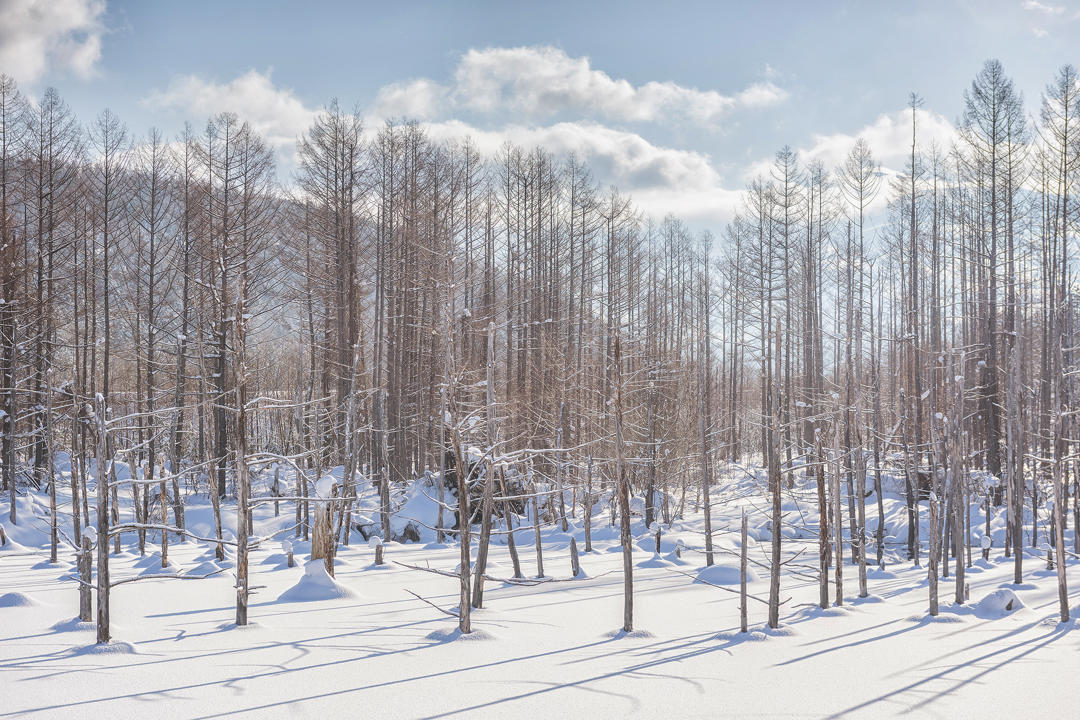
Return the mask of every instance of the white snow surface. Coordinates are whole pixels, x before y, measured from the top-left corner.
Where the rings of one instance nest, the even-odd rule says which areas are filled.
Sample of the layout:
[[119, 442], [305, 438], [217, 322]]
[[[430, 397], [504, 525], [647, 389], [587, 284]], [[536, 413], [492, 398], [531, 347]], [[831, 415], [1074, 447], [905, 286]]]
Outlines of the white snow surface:
[[[758, 469], [728, 471], [714, 490], [715, 567], [705, 568], [702, 515], [689, 492], [684, 519], [663, 526], [660, 553], [640, 517], [633, 519], [634, 632], [622, 633], [622, 559], [605, 502], [594, 506], [591, 552], [587, 553], [580, 506], [565, 531], [551, 522], [542, 529], [545, 581], [530, 587], [487, 581], [483, 609], [472, 611], [474, 634], [460, 635], [455, 618], [415, 598], [409, 590], [448, 612], [457, 612], [457, 579], [407, 568], [400, 563], [449, 571], [461, 562], [453, 536], [438, 546], [426, 529], [419, 543], [384, 543], [385, 565], [374, 566], [375, 547], [355, 531], [339, 550], [332, 579], [319, 561], [307, 563], [311, 544], [292, 536], [293, 504], [285, 501], [277, 518], [270, 502], [256, 507], [254, 536], [269, 538], [253, 548], [250, 559], [250, 626], [235, 627], [234, 552], [217, 561], [212, 543], [169, 537], [169, 567], [161, 569], [157, 532], [148, 533], [145, 557], [140, 557], [134, 533], [124, 534], [122, 552], [111, 559], [113, 578], [122, 579], [150, 572], [201, 576], [226, 568], [204, 579], [144, 579], [112, 590], [113, 644], [97, 647], [92, 623], [79, 623], [74, 550], [62, 537], [58, 564], [50, 564], [46, 495], [19, 495], [19, 525], [9, 524], [7, 498], [0, 499], [0, 516], [10, 540], [0, 551], [0, 717], [308, 718], [561, 717], [608, 718], [724, 717], [919, 718], [1069, 717], [1075, 705], [1080, 638], [1077, 621], [1059, 623], [1055, 572], [1046, 570], [1045, 517], [1040, 518], [1038, 547], [1031, 549], [1029, 510], [1023, 584], [1012, 584], [1013, 561], [1002, 556], [1003, 508], [994, 509], [990, 561], [981, 560], [982, 509], [972, 506], [973, 566], [966, 569], [971, 601], [955, 606], [953, 578], [941, 578], [941, 615], [927, 616], [927, 571], [900, 556], [906, 531], [901, 497], [885, 495], [886, 569], [869, 571], [869, 598], [858, 598], [857, 569], [844, 558], [844, 607], [818, 608], [816, 502], [811, 484], [786, 491], [780, 629], [766, 627], [767, 569], [770, 530]], [[739, 522], [745, 508], [750, 528], [749, 634], [739, 633]], [[431, 486], [394, 494], [401, 516], [434, 522]], [[186, 508], [189, 529], [207, 538], [215, 532], [208, 498], [189, 496]], [[537, 576], [533, 528], [520, 516], [515, 534], [524, 576]], [[488, 574], [505, 579], [514, 573], [503, 534], [494, 537]], [[1080, 610], [1080, 563], [1070, 557], [1067, 566], [1074, 617]], [[365, 486], [356, 514], [378, 519], [375, 491]], [[64, 535], [72, 535], [66, 476], [59, 484]], [[583, 575], [571, 579], [569, 538], [577, 541]], [[224, 505], [224, 537], [235, 537], [235, 504]], [[292, 541], [297, 566], [288, 568], [280, 540]], [[867, 498], [868, 528], [877, 526], [876, 497]], [[258, 475], [255, 496], [267, 494], [271, 471]], [[922, 503], [920, 530], [925, 558], [927, 504]], [[121, 520], [132, 519], [130, 501], [122, 494]]]
[[356, 593], [347, 587], [338, 582], [327, 573], [324, 560], [312, 560], [305, 564], [304, 573], [296, 583], [278, 597], [279, 602], [307, 602], [311, 601], [345, 599], [356, 597]]

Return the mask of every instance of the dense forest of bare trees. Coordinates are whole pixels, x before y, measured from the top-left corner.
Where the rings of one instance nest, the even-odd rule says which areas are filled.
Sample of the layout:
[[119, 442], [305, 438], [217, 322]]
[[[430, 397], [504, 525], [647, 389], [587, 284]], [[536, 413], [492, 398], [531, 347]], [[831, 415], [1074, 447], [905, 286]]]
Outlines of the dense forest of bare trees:
[[[1065, 615], [1063, 528], [1080, 523], [1076, 368], [1080, 323], [1073, 295], [1080, 184], [1080, 75], [1067, 65], [1051, 80], [1035, 107], [1026, 106], [999, 62], [988, 61], [964, 93], [956, 143], [947, 148], [921, 142], [915, 95], [911, 96], [911, 152], [901, 173], [882, 173], [871, 147], [859, 140], [838, 168], [803, 162], [789, 147], [779, 151], [769, 173], [748, 183], [739, 212], [719, 236], [694, 233], [676, 217], [648, 218], [615, 188], [601, 188], [580, 159], [508, 144], [486, 157], [469, 142], [434, 142], [419, 123], [403, 122], [372, 128], [333, 101], [298, 140], [296, 176], [277, 178], [272, 151], [244, 119], [224, 113], [176, 138], [133, 133], [109, 110], [83, 125], [54, 90], [26, 99], [11, 79], [0, 75], [0, 466], [13, 524], [21, 488], [51, 492], [54, 553], [64, 537], [77, 547], [88, 524], [97, 531], [99, 559], [115, 533], [117, 493], [132, 494], [140, 545], [154, 526], [184, 529], [184, 496], [206, 492], [219, 508], [215, 540], [222, 553], [220, 498], [238, 499], [237, 563], [246, 563], [251, 468], [276, 460], [296, 469], [279, 496], [296, 501], [297, 533], [308, 534], [314, 522], [308, 500], [325, 468], [345, 466], [332, 532], [340, 539], [360, 483], [378, 487], [382, 536], [389, 537], [394, 488], [453, 463], [463, 476], [468, 447], [488, 454], [483, 518], [508, 497], [492, 459], [560, 490], [550, 523], [582, 511], [600, 491], [615, 488], [628, 548], [630, 496], [644, 497], [645, 524], [667, 523], [692, 507], [705, 509], [704, 550], [712, 560], [709, 508], [726, 501], [721, 472], [731, 463], [766, 467], [773, 528], [782, 524], [781, 496], [798, 482], [816, 488], [821, 514], [821, 603], [828, 604], [830, 565], [842, 600], [843, 528], [863, 596], [867, 563], [883, 563], [883, 523], [867, 528], [866, 502], [887, 472], [903, 477], [908, 509], [907, 556], [938, 573], [955, 573], [958, 602], [972, 550], [969, 505], [978, 502], [1010, 519], [1008, 552], [1021, 582], [1023, 547], [1048, 535], [1055, 548]], [[56, 522], [53, 460], [60, 450], [71, 456], [71, 528]], [[98, 483], [93, 523], [87, 478], [124, 464], [134, 481]], [[246, 621], [247, 569], [238, 568], [237, 623]], [[928, 499], [933, 538], [918, 538], [919, 499]], [[769, 624], [778, 623], [779, 575], [774, 573]], [[469, 605], [468, 556], [463, 556], [462, 608]], [[772, 564], [781, 563], [781, 533], [773, 533]], [[628, 593], [625, 629], [633, 627]]]

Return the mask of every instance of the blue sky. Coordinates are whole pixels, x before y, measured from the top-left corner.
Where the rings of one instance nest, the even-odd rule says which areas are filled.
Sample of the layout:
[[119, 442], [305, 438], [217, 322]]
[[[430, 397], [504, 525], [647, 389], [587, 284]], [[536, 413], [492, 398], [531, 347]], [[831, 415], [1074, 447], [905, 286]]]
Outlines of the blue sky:
[[806, 157], [834, 163], [858, 136], [866, 136], [886, 169], [900, 166], [910, 119], [903, 109], [912, 89], [924, 96], [923, 142], [948, 143], [961, 109], [962, 93], [986, 58], [999, 57], [1036, 114], [1040, 92], [1062, 63], [1080, 61], [1080, 2], [1073, 0], [986, 2], [682, 2], [563, 3], [145, 2], [114, 0], [0, 0], [0, 71], [13, 75], [30, 95], [54, 84], [86, 124], [107, 105], [140, 137], [154, 124], [171, 135], [188, 119], [198, 126], [214, 111], [233, 110], [251, 121], [277, 148], [286, 182], [294, 138], [330, 97], [360, 108], [372, 128], [388, 117], [415, 115], [429, 124], [434, 137], [473, 136], [484, 150], [506, 138], [584, 155], [601, 181], [617, 183], [651, 213], [673, 210], [700, 227], [719, 228], [737, 202], [737, 192], [754, 173], [765, 171], [774, 150], [788, 143]]

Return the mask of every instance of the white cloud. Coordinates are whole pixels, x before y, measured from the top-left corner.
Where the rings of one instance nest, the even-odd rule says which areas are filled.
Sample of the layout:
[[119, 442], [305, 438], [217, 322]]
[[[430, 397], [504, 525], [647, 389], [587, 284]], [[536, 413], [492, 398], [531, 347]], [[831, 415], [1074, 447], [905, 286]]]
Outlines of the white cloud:
[[690, 122], [715, 129], [732, 112], [738, 109], [767, 107], [783, 102], [788, 93], [770, 81], [756, 83], [733, 95], [685, 87], [669, 81], [652, 81], [636, 86], [624, 79], [614, 79], [605, 72], [592, 68], [588, 57], [571, 57], [557, 47], [532, 47], [471, 49], [462, 56], [455, 70], [451, 84], [444, 86], [427, 79], [419, 79], [403, 85], [389, 86], [380, 91], [375, 111], [383, 116], [408, 115], [427, 118], [461, 109], [481, 114], [512, 113], [516, 118], [541, 119], [566, 114], [626, 122]]
[[428, 79], [418, 79], [405, 83], [395, 83], [384, 86], [378, 91], [374, 103], [372, 113], [374, 117], [387, 119], [404, 118], [423, 120], [435, 117], [445, 105], [448, 93], [444, 87]]
[[766, 107], [779, 104], [787, 98], [787, 91], [769, 82], [753, 84], [736, 95], [736, 101], [738, 105], [749, 108]]
[[[814, 136], [812, 146], [801, 154], [803, 158], [820, 160], [828, 167], [836, 167], [842, 162], [857, 139], [861, 137], [868, 143], [876, 158], [887, 171], [901, 171], [911, 154], [912, 112], [909, 107], [891, 114], [882, 114], [874, 121], [853, 134], [840, 133]], [[917, 150], [926, 150], [935, 143], [943, 152], [953, 145], [956, 138], [956, 129], [950, 121], [940, 114], [920, 108], [916, 113]]]
[[[560, 50], [541, 53], [553, 62], [553, 74], [573, 81], [545, 89], [542, 82], [524, 79], [511, 82], [507, 73], [497, 72], [495, 80], [475, 63], [499, 51], [479, 51], [460, 63], [453, 88], [423, 78], [384, 86], [378, 92], [365, 124], [372, 135], [385, 119], [420, 119], [433, 141], [471, 139], [481, 153], [491, 156], [507, 140], [527, 150], [539, 146], [560, 157], [572, 153], [587, 163], [601, 187], [612, 184], [633, 197], [639, 207], [656, 218], [673, 211], [688, 221], [718, 226], [730, 218], [739, 194], [723, 187], [723, 180], [705, 153], [656, 145], [635, 132], [610, 127], [591, 119], [531, 124], [532, 116], [550, 115], [547, 109], [556, 104], [568, 113], [588, 110], [609, 117], [663, 120], [662, 114], [677, 111], [685, 116], [711, 122], [733, 107], [758, 107], [779, 101], [785, 93], [769, 83], [752, 86], [733, 98], [686, 89], [671, 83], [648, 83], [638, 88], [588, 69], [587, 61], [567, 58]], [[289, 89], [275, 86], [269, 73], [252, 70], [225, 83], [194, 75], [175, 77], [164, 91], [153, 92], [142, 103], [155, 110], [177, 112], [196, 123], [218, 112], [230, 111], [247, 121], [277, 150], [281, 163], [279, 175], [286, 182], [294, 162], [295, 140], [308, 128], [318, 111], [308, 107]], [[455, 117], [463, 110], [516, 109], [517, 122], [503, 124], [496, 118], [482, 128]], [[577, 85], [583, 82], [605, 96], [595, 102]], [[563, 61], [585, 72], [564, 72]], [[694, 101], [704, 98], [702, 107], [694, 107]], [[466, 88], [475, 88], [475, 95], [468, 95]]]
[[1037, 0], [1025, 0], [1022, 5], [1025, 10], [1050, 15], [1059, 15], [1064, 13], [1066, 8], [1062, 6], [1049, 5], [1042, 3]]
[[296, 140], [311, 124], [317, 111], [307, 108], [291, 89], [275, 86], [268, 71], [264, 73], [252, 70], [224, 84], [195, 75], [180, 76], [173, 78], [166, 90], [153, 92], [142, 103], [152, 109], [179, 111], [188, 119], [197, 123], [221, 112], [232, 112], [249, 123], [273, 148], [290, 150]]
[[101, 38], [105, 31], [102, 19], [105, 9], [105, 0], [0, 0], [0, 71], [26, 83], [33, 83], [51, 70], [69, 70], [84, 78], [92, 75], [101, 54]]
[[[1070, 23], [1080, 19], [1080, 11], [1070, 13], [1068, 17], [1064, 17], [1068, 9], [1067, 6], [1046, 4], [1037, 0], [1025, 0], [1022, 4], [1023, 9], [1037, 17], [1041, 21], [1050, 23], [1052, 29], [1063, 23]], [[1042, 39], [1051, 35], [1050, 29], [1042, 25], [1034, 25], [1029, 29], [1036, 38]]]
[[435, 140], [459, 140], [469, 136], [481, 153], [491, 155], [507, 140], [525, 149], [541, 147], [560, 157], [572, 153], [587, 163], [601, 186], [613, 183], [622, 192], [632, 196], [636, 204], [647, 213], [658, 218], [672, 211], [689, 222], [708, 223], [716, 227], [729, 220], [738, 202], [739, 192], [724, 187], [723, 180], [707, 155], [697, 152], [659, 146], [632, 132], [612, 128], [592, 122], [561, 122], [546, 126], [511, 125], [492, 130], [479, 129], [457, 120], [424, 124], [429, 136]]
[[[912, 112], [909, 107], [893, 113], [881, 114], [872, 122], [852, 133], [814, 134], [809, 145], [796, 149], [801, 163], [817, 160], [830, 170], [837, 168], [844, 160], [857, 140], [862, 137], [869, 145], [876, 159], [882, 166], [883, 172], [890, 175], [901, 172], [911, 153]], [[957, 137], [956, 128], [948, 119], [937, 113], [919, 108], [916, 113], [917, 151], [927, 151], [933, 143], [943, 152], [948, 150], [954, 143]], [[772, 158], [752, 163], [745, 171], [744, 178], [748, 180], [758, 176], [768, 177], [772, 166]]]

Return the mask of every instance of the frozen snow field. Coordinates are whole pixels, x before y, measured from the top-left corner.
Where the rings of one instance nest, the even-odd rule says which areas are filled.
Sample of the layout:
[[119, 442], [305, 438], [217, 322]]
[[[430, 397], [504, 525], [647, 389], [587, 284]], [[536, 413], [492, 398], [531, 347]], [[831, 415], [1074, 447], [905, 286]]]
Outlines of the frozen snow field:
[[[765, 604], [749, 600], [750, 633], [739, 633], [739, 595], [694, 580], [704, 565], [700, 512], [665, 531], [659, 556], [639, 518], [635, 520], [635, 633], [622, 635], [622, 573], [617, 534], [606, 511], [593, 517], [593, 552], [581, 555], [583, 578], [570, 580], [569, 535], [550, 525], [543, 532], [544, 566], [551, 580], [527, 587], [489, 580], [483, 609], [473, 611], [473, 636], [458, 636], [455, 620], [407, 591], [451, 612], [457, 604], [455, 579], [406, 568], [395, 562], [451, 570], [459, 563], [456, 545], [386, 544], [386, 566], [373, 566], [374, 550], [357, 533], [339, 553], [332, 587], [304, 567], [307, 545], [296, 543], [296, 567], [288, 568], [278, 540], [264, 542], [251, 552], [251, 626], [236, 629], [230, 562], [218, 564], [206, 542], [170, 543], [171, 572], [204, 575], [213, 567], [226, 570], [204, 579], [149, 579], [117, 586], [112, 592], [113, 645], [96, 648], [93, 624], [77, 623], [77, 588], [70, 578], [75, 554], [62, 545], [59, 564], [49, 565], [47, 537], [40, 517], [7, 528], [11, 542], [0, 554], [0, 717], [210, 718], [215, 717], [851, 717], [1070, 717], [1077, 704], [1080, 639], [1075, 623], [1059, 624], [1055, 573], [1046, 570], [1045, 550], [1035, 549], [1025, 559], [1025, 583], [1012, 586], [1012, 564], [998, 548], [967, 570], [971, 601], [954, 607], [952, 578], [941, 580], [941, 614], [928, 618], [926, 567], [914, 567], [890, 548], [885, 571], [869, 570], [869, 598], [858, 599], [855, 566], [844, 564], [844, 607], [817, 608], [816, 540], [794, 525], [786, 541], [784, 566], [780, 631], [765, 630]], [[717, 565], [702, 577], [737, 591], [738, 519], [744, 506], [750, 511], [751, 536], [767, 540], [763, 500], [753, 498], [716, 505]], [[141, 559], [130, 533], [112, 564], [115, 579], [160, 571], [153, 533]], [[256, 536], [291, 523], [291, 505], [276, 519], [269, 504], [256, 511]], [[516, 537], [525, 575], [536, 574], [532, 528], [521, 528]], [[492, 546], [490, 576], [501, 579], [513, 574], [505, 543]], [[752, 563], [750, 595], [767, 596], [768, 571]], [[813, 505], [794, 494], [786, 508], [812, 526]], [[189, 528], [209, 517], [204, 498], [189, 498]], [[1080, 604], [1075, 561], [1069, 565], [1072, 605]], [[766, 543], [750, 541], [750, 559], [764, 563]], [[580, 508], [569, 529], [585, 547]], [[893, 522], [903, 501], [889, 496], [886, 515]], [[679, 538], [687, 547], [679, 558], [674, 551]], [[1020, 600], [1005, 610], [1010, 593]]]

